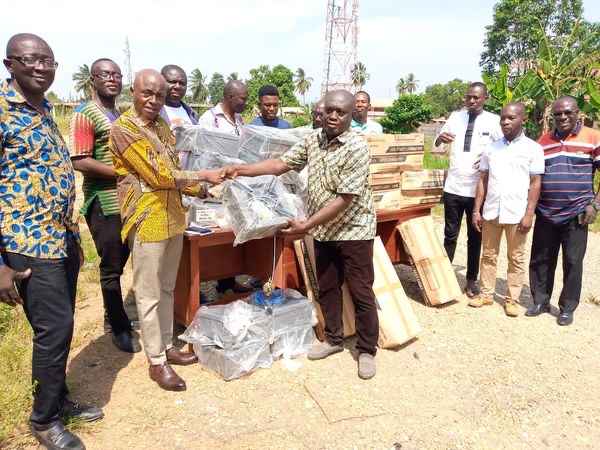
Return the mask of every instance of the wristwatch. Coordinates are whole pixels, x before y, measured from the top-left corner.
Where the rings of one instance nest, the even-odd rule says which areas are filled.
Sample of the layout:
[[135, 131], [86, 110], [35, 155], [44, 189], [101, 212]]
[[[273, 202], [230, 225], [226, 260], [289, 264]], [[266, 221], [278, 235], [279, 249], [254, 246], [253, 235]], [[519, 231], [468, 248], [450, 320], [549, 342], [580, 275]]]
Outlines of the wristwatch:
[[593, 206], [594, 208], [597, 212], [600, 211], [600, 203], [594, 200], [592, 200], [589, 205]]

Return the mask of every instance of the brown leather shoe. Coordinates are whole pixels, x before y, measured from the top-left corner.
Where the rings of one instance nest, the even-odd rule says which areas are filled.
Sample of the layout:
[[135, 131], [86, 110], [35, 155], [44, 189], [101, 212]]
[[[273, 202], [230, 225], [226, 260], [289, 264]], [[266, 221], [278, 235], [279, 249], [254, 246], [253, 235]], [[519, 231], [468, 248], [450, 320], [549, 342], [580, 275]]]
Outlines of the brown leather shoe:
[[150, 365], [149, 370], [149, 376], [154, 381], [164, 390], [177, 391], [182, 391], [186, 390], [186, 385], [184, 380], [178, 376], [170, 366], [168, 362], [156, 365]]
[[173, 347], [166, 351], [167, 363], [174, 365], [180, 365], [184, 366], [193, 364], [198, 362], [197, 356], [192, 352], [181, 352], [178, 348]]

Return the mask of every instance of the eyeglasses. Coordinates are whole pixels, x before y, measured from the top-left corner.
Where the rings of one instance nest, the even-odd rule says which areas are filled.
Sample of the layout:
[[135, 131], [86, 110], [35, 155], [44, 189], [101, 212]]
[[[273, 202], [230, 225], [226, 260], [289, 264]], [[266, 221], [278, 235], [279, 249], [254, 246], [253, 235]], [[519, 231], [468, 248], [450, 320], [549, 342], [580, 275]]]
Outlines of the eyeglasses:
[[552, 113], [552, 114], [554, 118], [559, 118], [564, 115], [565, 116], [569, 117], [575, 115], [578, 111], [579, 110], [575, 110], [573, 111], [568, 111], [556, 112]]
[[33, 56], [7, 56], [7, 59], [15, 60], [19, 62], [28, 68], [35, 68], [39, 62], [47, 69], [55, 70], [58, 66], [58, 62], [57, 62], [50, 58], [41, 58]]
[[116, 81], [120, 81], [123, 77], [124, 76], [120, 73], [118, 72], [114, 72], [102, 71], [96, 74], [92, 74], [92, 77], [96, 77], [101, 80], [105, 81], [109, 79], [111, 77]]

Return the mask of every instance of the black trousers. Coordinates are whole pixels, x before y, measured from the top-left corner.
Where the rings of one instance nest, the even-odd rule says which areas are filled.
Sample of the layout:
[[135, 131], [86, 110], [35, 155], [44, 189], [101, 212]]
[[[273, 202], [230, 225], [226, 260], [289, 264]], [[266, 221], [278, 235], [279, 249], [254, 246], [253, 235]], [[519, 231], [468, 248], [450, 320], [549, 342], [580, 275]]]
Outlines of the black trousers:
[[341, 345], [343, 341], [343, 320], [342, 283], [346, 280], [355, 308], [355, 320], [357, 339], [356, 349], [361, 353], [367, 353], [375, 355], [379, 332], [379, 323], [375, 296], [372, 288], [374, 280], [373, 255], [373, 240], [349, 241], [314, 241], [316, 267], [319, 290], [319, 302], [325, 321], [325, 327], [324, 331], [328, 342], [334, 345]]
[[33, 409], [29, 419], [37, 430], [46, 430], [59, 421], [59, 409], [61, 401], [65, 398], [68, 392], [66, 385], [66, 368], [73, 332], [73, 321], [76, 293], [76, 288], [80, 262], [77, 244], [70, 234], [67, 249], [68, 257], [63, 259], [42, 259], [6, 252], [7, 265], [18, 272], [31, 268], [32, 272], [30, 277], [17, 283], [17, 288], [22, 299], [25, 313], [34, 333], [32, 355], [32, 382], [34, 389]]
[[538, 215], [534, 226], [529, 272], [531, 292], [534, 304], [549, 304], [553, 291], [557, 263], [559, 251], [562, 246], [563, 282], [563, 288], [559, 298], [559, 307], [562, 312], [573, 313], [579, 304], [582, 286], [583, 262], [587, 246], [588, 232], [588, 225], [583, 226], [578, 223], [577, 216], [565, 224], [554, 224], [547, 221]]
[[131, 331], [131, 324], [124, 308], [120, 279], [129, 256], [129, 247], [121, 241], [121, 220], [119, 215], [105, 216], [99, 199], [95, 198], [91, 205], [86, 216], [86, 220], [96, 247], [97, 252], [100, 257], [100, 282], [106, 318], [107, 317], [115, 334], [125, 331]]
[[473, 226], [471, 221], [474, 207], [474, 198], [461, 196], [444, 192], [443, 196], [445, 217], [444, 240], [444, 247], [451, 262], [453, 261], [462, 221], [464, 215], [466, 214], [467, 230], [467, 268], [466, 279], [472, 281], [478, 280], [481, 250], [481, 234]]

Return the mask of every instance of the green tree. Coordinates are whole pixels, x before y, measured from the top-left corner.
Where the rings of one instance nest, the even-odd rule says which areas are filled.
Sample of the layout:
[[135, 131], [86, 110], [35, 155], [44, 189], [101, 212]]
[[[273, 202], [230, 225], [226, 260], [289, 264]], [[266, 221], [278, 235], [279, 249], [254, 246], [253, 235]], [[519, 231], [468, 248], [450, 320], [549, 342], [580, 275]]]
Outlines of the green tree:
[[225, 80], [223, 75], [215, 72], [212, 76], [207, 88], [209, 101], [213, 105], [215, 105], [223, 100], [223, 89], [225, 85]]
[[464, 105], [465, 96], [470, 82], [466, 82], [459, 79], [454, 79], [444, 84], [438, 83], [426, 87], [424, 95], [425, 99], [433, 108], [432, 114], [434, 118], [447, 117], [454, 111], [460, 110]]
[[588, 118], [598, 120], [600, 111], [599, 79], [592, 77], [592, 71], [600, 57], [600, 50], [591, 50], [593, 42], [600, 42], [600, 31], [593, 32], [582, 41], [577, 39], [580, 23], [576, 22], [562, 49], [553, 49], [547, 36], [542, 33], [535, 61], [534, 67], [522, 76], [511, 77], [508, 65], [503, 65], [497, 76], [482, 75], [489, 89], [490, 98], [485, 107], [498, 113], [504, 105], [512, 101], [521, 101], [527, 105], [528, 119], [526, 125], [529, 136], [536, 137], [549, 129], [551, 116], [551, 104], [557, 98], [564, 95], [570, 95], [576, 98], [580, 109]]
[[367, 71], [366, 66], [362, 62], [358, 62], [352, 66], [351, 71], [351, 79], [354, 86], [359, 88], [360, 91], [363, 87], [370, 78], [370, 76]]
[[[493, 23], [486, 27], [486, 35], [484, 43], [485, 49], [481, 56], [480, 65], [485, 73], [491, 75], [498, 72], [504, 63], [509, 66], [511, 76], [521, 76], [534, 66], [539, 42], [543, 36], [548, 36], [549, 44], [553, 51], [563, 48], [572, 31], [577, 20], [582, 18], [583, 14], [582, 0], [500, 0], [494, 7]], [[575, 48], [589, 35], [599, 28], [598, 24], [583, 21], [574, 38]], [[600, 41], [588, 42], [589, 51], [600, 48]], [[537, 26], [541, 21], [542, 27]]]
[[412, 133], [419, 127], [421, 123], [432, 119], [432, 106], [426, 102], [424, 95], [410, 94], [403, 94], [396, 99], [391, 106], [385, 109], [385, 116], [379, 121], [386, 133], [401, 134]]
[[57, 94], [52, 91], [49, 91], [45, 96], [47, 100], [51, 102], [53, 104], [57, 103], [62, 102], [62, 99], [59, 98]]
[[228, 77], [227, 76], [227, 81], [238, 80], [239, 80], [239, 76], [237, 71], [236, 73], [235, 71], [231, 73], [230, 73]]
[[413, 73], [409, 73], [406, 78], [400, 78], [396, 86], [396, 90], [399, 95], [406, 94], [414, 94], [417, 89], [419, 80], [416, 80]]
[[295, 87], [293, 77], [293, 72], [288, 68], [280, 64], [270, 69], [268, 65], [263, 65], [250, 70], [250, 78], [246, 80], [248, 91], [249, 105], [254, 105], [258, 104], [258, 91], [261, 86], [268, 84], [272, 85], [278, 88], [280, 96], [280, 106], [298, 106], [299, 102], [294, 93]]
[[83, 64], [83, 65], [79, 67], [78, 71], [72, 76], [72, 80], [76, 82], [75, 87], [75, 92], [81, 92], [85, 100], [91, 99], [92, 87], [91, 75], [89, 67], [87, 64]]
[[305, 93], [309, 90], [311, 86], [313, 81], [313, 77], [307, 77], [305, 72], [303, 68], [298, 68], [296, 72], [294, 81], [295, 85], [295, 90], [302, 96], [304, 105], [306, 103], [305, 98]]
[[199, 69], [195, 68], [191, 73], [190, 80], [191, 81], [190, 86], [192, 99], [196, 102], [202, 103], [206, 102], [208, 95], [208, 89], [206, 85], [206, 78]]

